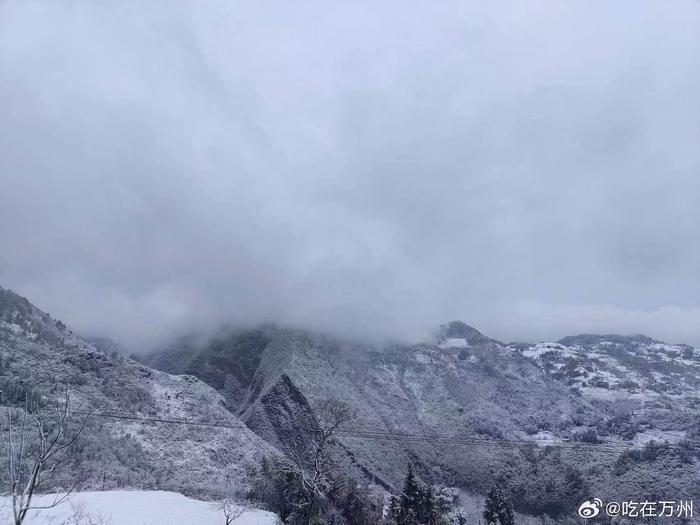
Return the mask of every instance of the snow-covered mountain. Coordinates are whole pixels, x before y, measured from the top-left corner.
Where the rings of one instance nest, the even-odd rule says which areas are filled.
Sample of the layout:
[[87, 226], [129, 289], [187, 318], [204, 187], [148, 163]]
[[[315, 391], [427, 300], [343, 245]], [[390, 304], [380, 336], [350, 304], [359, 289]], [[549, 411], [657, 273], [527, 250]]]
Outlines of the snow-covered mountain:
[[[698, 350], [684, 345], [669, 345], [643, 337], [575, 336], [555, 343], [504, 344], [463, 323], [453, 322], [440, 327], [431, 341], [413, 344], [370, 345], [300, 330], [263, 326], [255, 329], [223, 332], [209, 339], [185, 337], [138, 363], [117, 353], [111, 344], [96, 340], [102, 351], [12, 292], [0, 289], [0, 400], [3, 405], [21, 404], [28, 389], [50, 394], [57, 384], [73, 384], [77, 402], [100, 413], [135, 415], [139, 418], [217, 422], [217, 427], [94, 417], [71, 453], [68, 466], [53, 478], [53, 488], [75, 486], [86, 491], [131, 488], [168, 490], [211, 497], [248, 488], [247, 468], [309, 437], [302, 423], [316, 418], [318, 407], [327, 399], [342, 399], [356, 416], [337, 438], [348, 475], [390, 493], [397, 493], [409, 462], [426, 483], [457, 488], [477, 501], [497, 479], [505, 483], [518, 511], [533, 516], [571, 517], [579, 503], [595, 494], [618, 500], [700, 498], [697, 443], [700, 439], [698, 392]], [[670, 443], [638, 451], [644, 442], [654, 439]]]
[[60, 385], [72, 385], [74, 408], [151, 419], [179, 419], [213, 421], [223, 424], [217, 428], [170, 424], [93, 416], [77, 443], [71, 449], [70, 463], [46, 480], [55, 488], [78, 486], [82, 490], [129, 488], [167, 489], [192, 494], [214, 494], [243, 488], [246, 467], [258, 462], [262, 455], [276, 452], [226, 408], [223, 397], [207, 384], [192, 376], [175, 376], [151, 368], [120, 355], [104, 353], [74, 334], [60, 321], [54, 319], [11, 291], [0, 288], [0, 400], [3, 405], [22, 406], [27, 392], [49, 395]]
[[596, 428], [600, 436], [613, 434], [638, 444], [654, 440], [675, 443], [688, 439], [697, 440], [700, 435], [700, 424], [698, 417], [700, 406], [700, 349], [684, 344], [669, 344], [644, 336], [596, 335], [585, 334], [563, 338], [558, 342], [512, 345], [510, 347], [537, 362], [545, 372], [609, 413], [619, 414], [606, 426]]
[[[463, 323], [455, 322], [442, 326], [433, 341], [412, 345], [370, 346], [301, 331], [269, 327], [221, 335], [204, 344], [185, 339], [149, 359], [152, 365], [170, 372], [193, 374], [217, 388], [251, 429], [277, 446], [298, 438], [295, 421], [312, 413], [324, 399], [339, 398], [348, 402], [356, 413], [353, 429], [402, 435], [394, 440], [350, 434], [340, 438], [356, 471], [394, 492], [399, 487], [405, 464], [409, 461], [418, 467], [423, 478], [436, 484], [457, 486], [483, 494], [496, 477], [507, 476], [518, 509], [532, 514], [565, 515], [575, 503], [591, 493], [636, 497], [641, 493], [673, 495], [674, 490], [698, 494], [696, 459], [678, 458], [674, 448], [650, 461], [633, 463], [624, 473], [616, 466], [623, 449], [654, 437], [678, 442], [696, 438], [700, 430], [692, 403], [674, 403], [661, 393], [651, 406], [642, 404], [644, 419], [630, 383], [624, 383], [619, 398], [587, 395], [586, 388], [541, 359], [545, 345], [507, 345], [490, 338]], [[446, 436], [492, 441], [493, 445], [444, 443], [420, 436]], [[658, 469], [657, 474], [640, 489], [639, 482], [645, 469]], [[500, 441], [532, 443], [532, 447], [497, 445]], [[670, 385], [677, 376], [668, 369], [662, 381]], [[553, 448], [536, 446], [557, 443], [569, 446]], [[690, 400], [694, 390], [689, 386], [684, 391]], [[609, 359], [601, 353], [601, 363], [612, 363]]]
[[699, 400], [698, 393], [700, 386], [700, 349], [684, 344], [671, 345], [644, 336], [592, 335], [569, 336], [557, 342], [547, 342], [521, 347], [524, 355], [532, 358], [552, 376], [569, 385], [579, 388], [585, 396], [593, 398], [630, 397], [640, 394], [649, 399], [659, 396], [667, 396], [693, 405]]

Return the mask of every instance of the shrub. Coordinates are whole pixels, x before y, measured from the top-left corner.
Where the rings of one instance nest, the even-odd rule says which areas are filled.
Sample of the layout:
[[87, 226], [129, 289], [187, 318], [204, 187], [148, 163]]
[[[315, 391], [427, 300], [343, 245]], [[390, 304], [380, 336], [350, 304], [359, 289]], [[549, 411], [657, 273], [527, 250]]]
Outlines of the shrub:
[[589, 428], [585, 430], [574, 434], [572, 437], [574, 441], [591, 444], [597, 444], [602, 443], [595, 428]]

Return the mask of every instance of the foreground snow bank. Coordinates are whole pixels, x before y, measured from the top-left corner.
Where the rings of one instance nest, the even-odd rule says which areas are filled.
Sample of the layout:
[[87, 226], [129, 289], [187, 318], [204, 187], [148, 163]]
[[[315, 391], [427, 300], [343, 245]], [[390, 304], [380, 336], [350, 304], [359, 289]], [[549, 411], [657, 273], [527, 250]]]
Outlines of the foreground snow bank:
[[[104, 525], [225, 525], [225, 519], [222, 511], [214, 504], [188, 498], [178, 493], [159, 491], [109, 491], [107, 492], [88, 492], [74, 493], [68, 502], [62, 503], [56, 508], [31, 512], [24, 524], [28, 525], [87, 525], [93, 523]], [[279, 522], [274, 514], [257, 509], [251, 509], [235, 520], [233, 525], [275, 525]], [[3, 497], [0, 501], [0, 523], [11, 523], [11, 501]], [[38, 496], [35, 505], [49, 504], [54, 500], [53, 495]], [[82, 520], [77, 518], [82, 514]]]

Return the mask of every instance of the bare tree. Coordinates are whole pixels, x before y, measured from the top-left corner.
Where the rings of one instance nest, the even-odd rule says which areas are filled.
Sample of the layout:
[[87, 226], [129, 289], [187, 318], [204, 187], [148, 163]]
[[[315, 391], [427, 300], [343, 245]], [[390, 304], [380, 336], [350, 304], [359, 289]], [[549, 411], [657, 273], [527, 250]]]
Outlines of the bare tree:
[[96, 517], [90, 514], [85, 510], [85, 506], [83, 503], [77, 504], [71, 504], [71, 515], [69, 520], [63, 522], [62, 525], [110, 525], [111, 521], [101, 516]]
[[37, 402], [30, 402], [27, 395], [24, 410], [7, 407], [6, 422], [0, 416], [0, 434], [2, 438], [5, 459], [7, 463], [8, 485], [7, 495], [11, 496], [14, 525], [22, 525], [29, 511], [51, 508], [65, 501], [70, 497], [71, 491], [56, 495], [48, 504], [33, 505], [33, 498], [45, 480], [60, 465], [62, 453], [75, 442], [86, 426], [92, 412], [88, 412], [79, 420], [74, 420], [75, 413], [71, 408], [71, 389], [67, 388], [62, 399], [42, 406]]
[[249, 507], [242, 505], [240, 505], [227, 498], [220, 502], [219, 507], [222, 511], [224, 515], [225, 519], [225, 525], [231, 525], [236, 520], [249, 510]]
[[336, 467], [330, 448], [334, 433], [344, 424], [352, 419], [352, 413], [347, 403], [335, 399], [323, 401], [317, 411], [317, 416], [310, 427], [304, 428], [310, 435], [309, 442], [301, 445], [294, 444], [288, 448], [286, 458], [280, 463], [280, 474], [292, 474], [298, 482], [300, 491], [303, 497], [296, 505], [302, 511], [307, 525], [311, 523], [316, 505], [319, 500], [324, 498], [333, 486]]

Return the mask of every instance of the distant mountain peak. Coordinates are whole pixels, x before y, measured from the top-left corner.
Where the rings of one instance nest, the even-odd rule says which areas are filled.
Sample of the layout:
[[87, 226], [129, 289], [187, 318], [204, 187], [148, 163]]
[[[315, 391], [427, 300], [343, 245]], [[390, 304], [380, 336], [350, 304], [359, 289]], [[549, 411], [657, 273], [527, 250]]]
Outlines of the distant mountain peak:
[[464, 340], [469, 346], [487, 343], [498, 342], [488, 337], [473, 327], [459, 320], [455, 320], [446, 324], [441, 325], [438, 334], [438, 340], [441, 342], [449, 340]]

